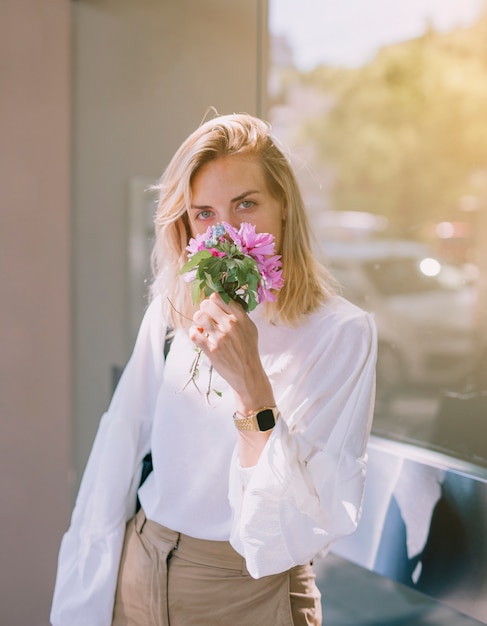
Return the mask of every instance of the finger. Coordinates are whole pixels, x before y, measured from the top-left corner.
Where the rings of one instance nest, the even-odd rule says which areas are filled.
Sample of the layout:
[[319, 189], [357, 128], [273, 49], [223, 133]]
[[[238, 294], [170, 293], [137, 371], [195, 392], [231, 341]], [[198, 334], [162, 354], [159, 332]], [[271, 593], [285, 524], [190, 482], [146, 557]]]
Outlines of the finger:
[[234, 322], [242, 318], [245, 314], [241, 306], [232, 300], [227, 303], [223, 300], [219, 294], [215, 293], [200, 304], [200, 310], [207, 314], [215, 327], [220, 326], [227, 327], [228, 322]]
[[223, 299], [219, 293], [215, 292], [213, 293], [212, 293], [208, 299], [208, 302], [215, 305], [226, 313], [230, 313], [231, 309], [230, 303], [232, 302], [231, 298], [228, 304]]
[[201, 301], [199, 306], [199, 310], [200, 314], [208, 316], [208, 318], [213, 319], [214, 321], [223, 315], [227, 315], [229, 311], [228, 307], [218, 294], [213, 293], [210, 297]]
[[228, 303], [224, 301], [219, 293], [214, 292], [207, 300], [209, 303], [213, 304], [227, 314], [241, 315], [245, 312], [241, 304], [230, 298]]
[[204, 333], [209, 333], [216, 330], [217, 326], [216, 320], [206, 311], [202, 311], [201, 308], [194, 314], [193, 319], [194, 325]]
[[192, 325], [189, 330], [189, 336], [192, 342], [198, 347], [203, 349], [207, 347], [209, 338], [209, 332], [203, 327], [199, 325]]

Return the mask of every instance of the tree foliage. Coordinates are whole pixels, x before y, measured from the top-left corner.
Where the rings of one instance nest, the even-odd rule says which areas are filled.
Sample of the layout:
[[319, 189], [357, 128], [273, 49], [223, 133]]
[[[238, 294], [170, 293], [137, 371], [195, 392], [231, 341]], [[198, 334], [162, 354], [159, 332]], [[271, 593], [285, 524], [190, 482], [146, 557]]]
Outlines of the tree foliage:
[[444, 34], [437, 33], [430, 29], [420, 38], [383, 48], [372, 62], [356, 70], [321, 67], [301, 77], [301, 81], [331, 95], [335, 103], [328, 114], [306, 120], [301, 129], [302, 136], [315, 144], [319, 158], [331, 166], [334, 173], [333, 202], [336, 209], [359, 210], [386, 215], [403, 235], [411, 234], [414, 227], [423, 222], [455, 216], [461, 196], [477, 194], [475, 173], [487, 169], [487, 17], [483, 17], [474, 26]]

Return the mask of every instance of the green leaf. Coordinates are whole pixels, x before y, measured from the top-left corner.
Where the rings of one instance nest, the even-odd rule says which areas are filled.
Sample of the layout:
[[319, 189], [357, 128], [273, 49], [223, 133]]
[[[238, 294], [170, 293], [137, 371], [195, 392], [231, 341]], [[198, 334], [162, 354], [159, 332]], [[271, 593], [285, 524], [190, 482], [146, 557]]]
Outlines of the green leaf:
[[261, 278], [254, 275], [250, 275], [248, 278], [248, 283], [249, 289], [254, 290], [254, 292], [257, 288]]
[[211, 259], [212, 255], [208, 250], [201, 250], [193, 255], [189, 261], [185, 263], [179, 273], [182, 274], [190, 271], [200, 264], [201, 261], [210, 257]]
[[192, 300], [194, 304], [198, 304], [200, 302], [201, 296], [201, 289], [200, 282], [196, 280], [193, 280], [191, 286], [191, 292]]
[[212, 276], [207, 272], [205, 272], [205, 276], [207, 285], [211, 290], [218, 293], [222, 291], [222, 286], [213, 280]]
[[255, 292], [250, 292], [249, 295], [248, 306], [248, 310], [251, 311], [255, 309], [257, 305], [257, 301], [256, 297]]

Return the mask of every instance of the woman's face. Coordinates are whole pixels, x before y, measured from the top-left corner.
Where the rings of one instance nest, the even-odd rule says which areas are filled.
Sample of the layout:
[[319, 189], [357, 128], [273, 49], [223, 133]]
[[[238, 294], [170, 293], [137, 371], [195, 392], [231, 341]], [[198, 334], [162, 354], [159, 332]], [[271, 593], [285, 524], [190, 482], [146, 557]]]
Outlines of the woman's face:
[[244, 221], [256, 226], [256, 232], [274, 234], [276, 252], [280, 252], [282, 237], [282, 229], [285, 212], [280, 202], [271, 195], [267, 185], [264, 173], [259, 162], [255, 157], [235, 155], [218, 158], [203, 165], [194, 176], [191, 187], [191, 206], [189, 212], [189, 220], [193, 236], [205, 233], [208, 227], [225, 221], [237, 228]]

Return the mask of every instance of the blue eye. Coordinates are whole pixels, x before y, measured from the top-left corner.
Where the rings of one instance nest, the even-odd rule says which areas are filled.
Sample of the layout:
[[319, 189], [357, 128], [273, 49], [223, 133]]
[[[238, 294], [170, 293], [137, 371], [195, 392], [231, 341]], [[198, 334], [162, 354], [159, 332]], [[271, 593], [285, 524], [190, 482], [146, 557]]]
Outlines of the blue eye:
[[251, 200], [243, 200], [240, 205], [241, 207], [245, 209], [252, 208], [255, 204], [255, 202]]
[[210, 219], [212, 216], [212, 212], [208, 210], [206, 210], [199, 212], [196, 217], [198, 218], [196, 219], [204, 219], [202, 220]]

